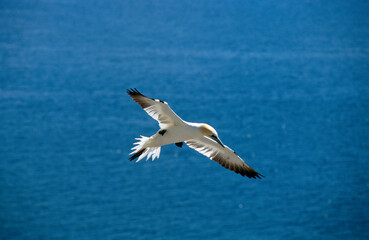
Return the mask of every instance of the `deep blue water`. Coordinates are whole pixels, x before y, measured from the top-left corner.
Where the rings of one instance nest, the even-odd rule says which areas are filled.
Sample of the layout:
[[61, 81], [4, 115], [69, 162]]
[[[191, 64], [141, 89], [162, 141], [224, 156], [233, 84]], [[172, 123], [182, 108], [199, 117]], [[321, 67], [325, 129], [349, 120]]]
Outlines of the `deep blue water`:
[[[0, 4], [0, 239], [341, 239], [369, 239], [369, 5], [367, 1], [188, 1], [29, 1], [4, 0]], [[158, 130], [157, 124], [126, 95], [125, 89], [135, 87], [148, 96], [165, 100], [185, 121], [206, 122], [216, 128], [223, 142], [232, 148], [266, 178], [259, 180], [244, 178], [227, 170], [187, 147], [164, 146], [158, 160], [136, 164], [127, 160], [135, 137], [141, 135], [150, 136]]]

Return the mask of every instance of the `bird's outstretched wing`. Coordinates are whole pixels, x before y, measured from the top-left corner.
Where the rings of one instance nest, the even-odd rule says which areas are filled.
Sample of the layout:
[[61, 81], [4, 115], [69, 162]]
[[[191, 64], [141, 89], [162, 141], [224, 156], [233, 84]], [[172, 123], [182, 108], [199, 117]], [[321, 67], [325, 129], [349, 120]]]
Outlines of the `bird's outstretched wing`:
[[127, 92], [131, 98], [141, 106], [148, 114], [149, 115], [159, 123], [160, 128], [162, 128], [166, 126], [167, 125], [180, 125], [184, 124], [183, 120], [173, 112], [173, 111], [166, 102], [162, 101], [158, 99], [149, 98], [140, 93], [137, 89], [128, 89]]
[[224, 148], [216, 142], [206, 137], [202, 137], [197, 139], [191, 139], [184, 142], [190, 147], [194, 149], [212, 160], [217, 162], [224, 167], [244, 176], [251, 178], [260, 178], [264, 176], [260, 174], [253, 169], [247, 164], [232, 150], [226, 146]]

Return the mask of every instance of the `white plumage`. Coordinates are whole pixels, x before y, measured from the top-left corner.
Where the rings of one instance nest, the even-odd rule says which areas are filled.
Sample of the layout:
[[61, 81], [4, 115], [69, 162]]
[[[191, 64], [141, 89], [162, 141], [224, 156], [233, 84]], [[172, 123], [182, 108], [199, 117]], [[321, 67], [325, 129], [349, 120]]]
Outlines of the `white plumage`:
[[251, 178], [261, 178], [262, 176], [247, 164], [232, 150], [221, 142], [215, 129], [208, 124], [187, 122], [181, 119], [169, 106], [166, 102], [156, 99], [149, 98], [143, 95], [136, 89], [129, 89], [127, 92], [133, 100], [137, 102], [149, 115], [159, 123], [160, 129], [157, 133], [150, 137], [141, 136], [135, 139], [139, 141], [134, 144], [133, 151], [130, 155], [134, 154], [129, 158], [131, 161], [137, 158], [137, 162], [144, 158], [153, 160], [160, 157], [161, 146], [174, 143], [181, 148], [184, 141], [189, 147], [194, 149], [204, 155], [220, 164], [224, 167], [244, 176]]

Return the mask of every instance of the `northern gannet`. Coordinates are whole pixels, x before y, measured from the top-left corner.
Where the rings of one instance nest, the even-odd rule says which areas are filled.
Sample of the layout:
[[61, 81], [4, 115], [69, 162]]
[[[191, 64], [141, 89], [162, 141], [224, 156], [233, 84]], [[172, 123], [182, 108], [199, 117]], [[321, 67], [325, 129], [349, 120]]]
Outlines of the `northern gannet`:
[[158, 121], [160, 129], [157, 133], [150, 137], [141, 136], [141, 138], [135, 138], [139, 141], [134, 144], [133, 151], [130, 155], [134, 154], [128, 159], [131, 161], [137, 158], [137, 163], [147, 155], [147, 161], [152, 156], [152, 161], [160, 156], [161, 146], [175, 143], [178, 147], [182, 147], [184, 141], [190, 147], [204, 155], [212, 160], [217, 162], [224, 167], [244, 176], [251, 178], [259, 178], [264, 177], [247, 164], [232, 150], [221, 142], [215, 129], [209, 125], [204, 123], [197, 123], [187, 122], [181, 119], [169, 106], [166, 102], [157, 99], [149, 98], [143, 95], [136, 89], [128, 89], [127, 92], [132, 99], [136, 102], [154, 119]]

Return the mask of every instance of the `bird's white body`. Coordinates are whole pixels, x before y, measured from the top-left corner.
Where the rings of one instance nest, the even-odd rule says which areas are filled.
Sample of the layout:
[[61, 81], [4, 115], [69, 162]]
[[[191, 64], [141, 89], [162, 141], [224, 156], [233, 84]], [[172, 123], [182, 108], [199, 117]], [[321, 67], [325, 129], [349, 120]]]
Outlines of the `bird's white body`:
[[162, 130], [166, 130], [165, 134], [164, 135], [160, 134], [160, 129], [157, 133], [150, 137], [150, 142], [148, 146], [153, 147], [158, 147], [170, 144], [181, 142], [183, 142], [190, 139], [203, 137], [202, 136], [201, 131], [200, 132], [199, 124], [186, 122], [184, 120], [184, 124], [179, 126], [177, 125], [170, 125], [165, 128], [161, 129]]
[[223, 166], [241, 175], [254, 178], [262, 176], [248, 165], [232, 150], [221, 142], [215, 129], [207, 124], [186, 122], [179, 117], [172, 111], [167, 103], [157, 99], [149, 98], [143, 95], [135, 89], [132, 89], [127, 91], [130, 96], [153, 118], [159, 122], [160, 129], [157, 133], [150, 137], [141, 136], [141, 138], [135, 138], [139, 141], [133, 144], [137, 145], [131, 149], [133, 150], [130, 160], [133, 160], [137, 158], [137, 162], [145, 157], [153, 159], [160, 157], [161, 146], [175, 143], [177, 146], [181, 147], [184, 141], [189, 147], [194, 149], [204, 155], [217, 162]]

